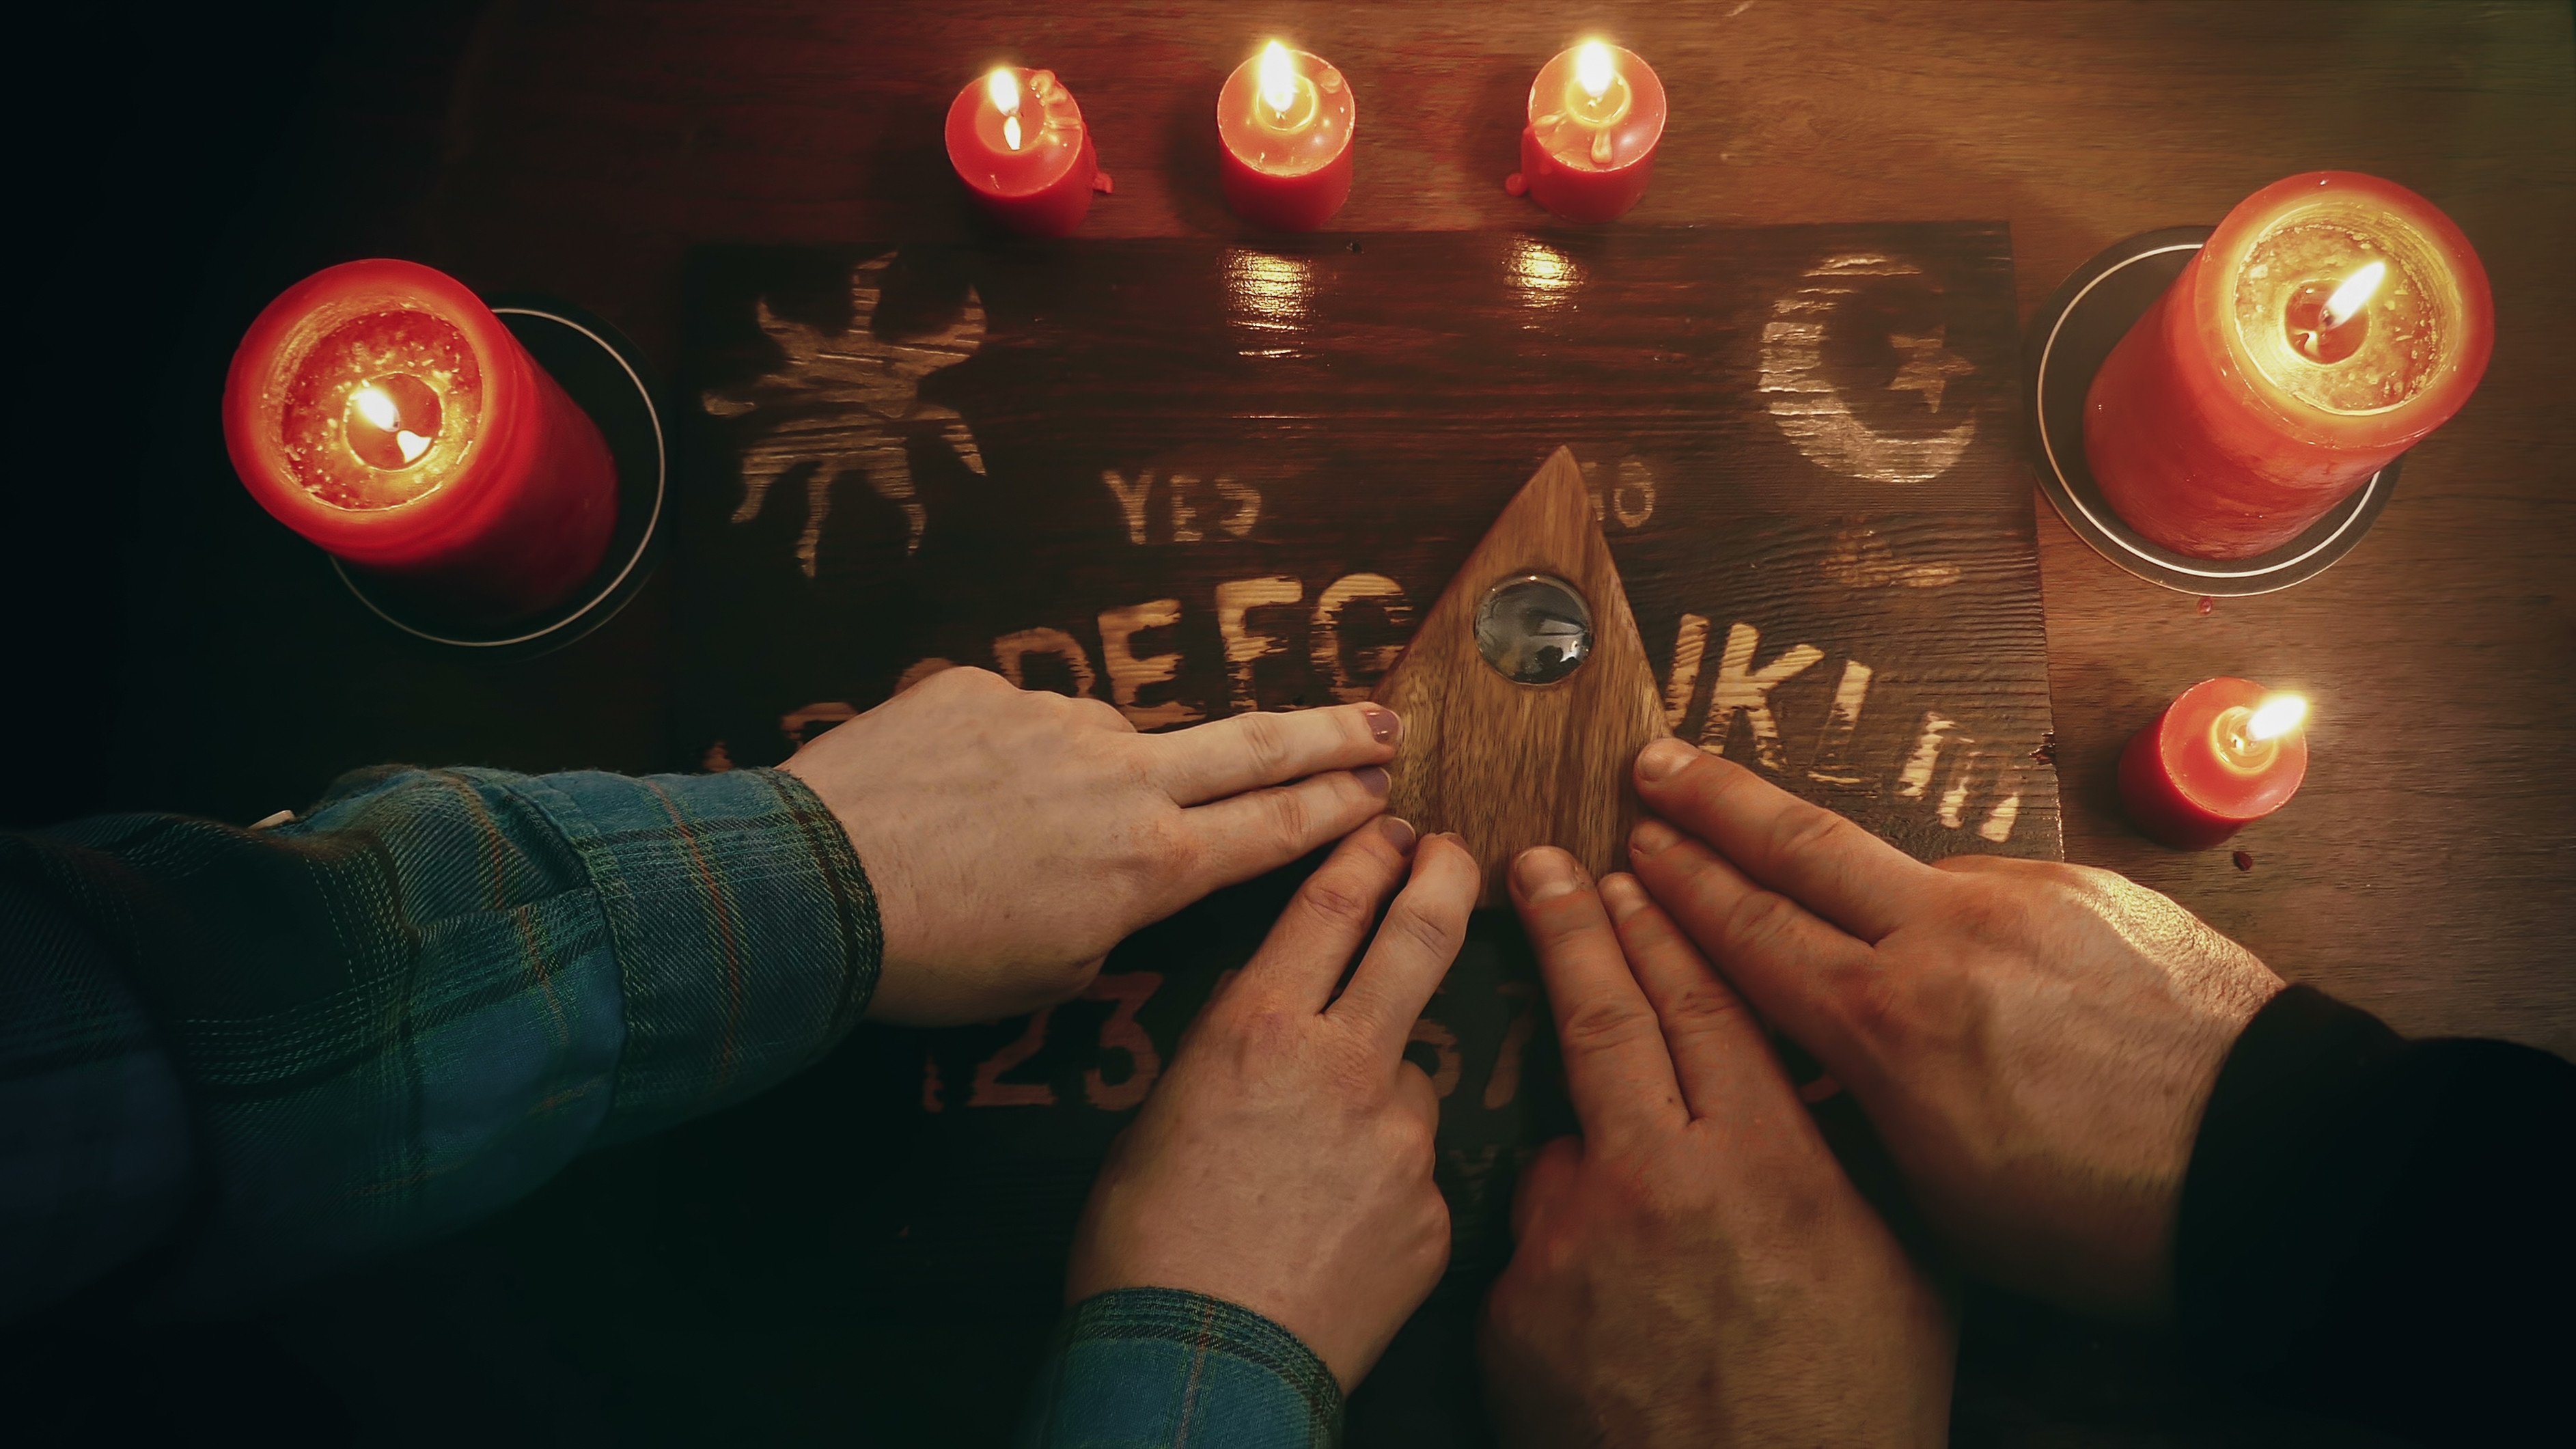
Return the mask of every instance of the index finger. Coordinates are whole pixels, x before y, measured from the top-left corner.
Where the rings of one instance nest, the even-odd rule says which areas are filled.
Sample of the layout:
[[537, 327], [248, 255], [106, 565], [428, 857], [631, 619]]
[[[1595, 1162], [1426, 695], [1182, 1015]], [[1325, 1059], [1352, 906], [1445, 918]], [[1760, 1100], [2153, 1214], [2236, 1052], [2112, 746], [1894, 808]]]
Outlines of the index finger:
[[1140, 737], [1149, 775], [1177, 804], [1192, 806], [1323, 772], [1385, 764], [1393, 758], [1402, 729], [1400, 718], [1384, 705], [1365, 703], [1285, 712], [1253, 711], [1162, 735]]
[[1614, 874], [1600, 882], [1600, 895], [1626, 956], [1657, 1015], [1690, 1112], [1696, 1118], [1735, 1118], [1777, 1113], [1795, 1104], [1795, 1089], [1754, 1015], [1632, 875]]
[[1688, 1122], [1688, 1114], [1656, 1015], [1631, 970], [1599, 897], [1572, 856], [1551, 846], [1525, 851], [1513, 864], [1509, 883], [1514, 902], [1536, 952], [1558, 1030], [1569, 1093], [1587, 1139], [1605, 1142], [1678, 1130]]
[[1350, 834], [1299, 888], [1257, 952], [1244, 968], [1235, 995], [1258, 995], [1287, 1008], [1312, 1013], [1322, 1011], [1375, 920], [1379, 906], [1405, 876], [1406, 863], [1415, 846], [1415, 832], [1408, 822], [1386, 815]]
[[1445, 976], [1462, 943], [1481, 883], [1482, 874], [1471, 853], [1455, 838], [1435, 835], [1418, 844], [1410, 880], [1397, 896], [1350, 981], [1326, 1015], [1347, 1020], [1382, 1043], [1388, 1057], [1400, 1057], [1409, 1033]]
[[1794, 797], [1743, 767], [1673, 739], [1649, 744], [1639, 755], [1634, 771], [1641, 800], [1649, 810], [1709, 844], [1753, 878], [1874, 945], [1925, 906], [1945, 878], [1839, 814]]

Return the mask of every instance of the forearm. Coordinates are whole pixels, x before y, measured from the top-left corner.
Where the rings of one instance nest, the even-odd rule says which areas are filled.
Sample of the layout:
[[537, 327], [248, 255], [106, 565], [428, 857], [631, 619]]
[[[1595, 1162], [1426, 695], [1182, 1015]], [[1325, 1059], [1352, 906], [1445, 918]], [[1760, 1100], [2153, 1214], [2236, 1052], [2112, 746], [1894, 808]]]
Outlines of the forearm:
[[[261, 832], [166, 816], [87, 820], [46, 837], [0, 837], [0, 871], [80, 925], [115, 962], [186, 1102], [186, 1159], [201, 1207], [187, 1227], [174, 1301], [211, 1304], [463, 1225], [529, 1192], [589, 1146], [649, 1130], [751, 1095], [824, 1052], [864, 1010], [879, 962], [873, 897], [838, 825], [801, 784], [772, 772], [638, 779], [588, 773], [529, 777], [486, 771], [384, 770], [346, 778], [304, 820]], [[13, 978], [42, 968], [34, 944], [6, 957]]]
[[1041, 1373], [1019, 1439], [1021, 1449], [1086, 1449], [1090, 1446], [1221, 1444], [1233, 1449], [1327, 1449], [1341, 1442], [1343, 1407], [1340, 1388], [1321, 1360], [1289, 1331], [1259, 1314], [1202, 1294], [1165, 1289], [1124, 1289], [1090, 1297], [1067, 1312]]
[[2576, 1291], [2576, 1248], [2564, 1226], [2576, 1213], [2568, 1143], [2576, 1140], [2576, 1067], [2544, 1053], [2500, 1042], [2403, 1041], [2367, 1014], [2294, 986], [2257, 1015], [2228, 1057], [2201, 1128], [2183, 1198], [2176, 1250], [2180, 1323], [2190, 1349], [2211, 1371], [2260, 1388], [2437, 1437], [2499, 1435], [2546, 1418], [2544, 1399], [2571, 1349], [2567, 1303]]

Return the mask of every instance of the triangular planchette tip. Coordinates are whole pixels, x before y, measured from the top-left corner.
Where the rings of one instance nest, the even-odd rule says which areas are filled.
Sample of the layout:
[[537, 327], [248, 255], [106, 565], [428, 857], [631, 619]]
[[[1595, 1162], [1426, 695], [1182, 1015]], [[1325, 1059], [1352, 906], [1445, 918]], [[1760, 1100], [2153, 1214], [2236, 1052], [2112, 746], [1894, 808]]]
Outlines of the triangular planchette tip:
[[[1594, 877], [1626, 866], [1626, 838], [1638, 811], [1629, 769], [1639, 748], [1667, 732], [1655, 680], [1580, 467], [1569, 449], [1559, 447], [1510, 501], [1422, 621], [1413, 639], [1371, 696], [1401, 714], [1406, 729], [1390, 774], [1389, 811], [1410, 821], [1421, 834], [1456, 831], [1475, 854], [1484, 872], [1481, 906], [1507, 905], [1506, 875], [1512, 860], [1529, 847], [1554, 844], [1571, 852]], [[1526, 650], [1503, 655], [1536, 683], [1510, 677], [1478, 646], [1477, 621], [1499, 586], [1524, 585], [1495, 601], [1488, 623], [1491, 640], [1540, 639], [1535, 662]], [[1562, 582], [1588, 613], [1588, 648], [1567, 673], [1553, 642], [1572, 628], [1571, 611], [1548, 606], [1562, 595], [1532, 578]], [[1513, 612], [1515, 602], [1535, 597], [1539, 602]]]

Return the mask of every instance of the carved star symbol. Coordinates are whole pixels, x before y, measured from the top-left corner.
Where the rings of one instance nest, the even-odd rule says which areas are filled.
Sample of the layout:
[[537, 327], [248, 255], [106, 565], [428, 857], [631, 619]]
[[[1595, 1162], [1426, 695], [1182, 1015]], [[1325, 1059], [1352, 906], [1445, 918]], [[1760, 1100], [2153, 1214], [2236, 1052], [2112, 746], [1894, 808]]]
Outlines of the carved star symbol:
[[1937, 413], [1950, 378], [1975, 372], [1974, 365], [1961, 356], [1946, 349], [1946, 324], [1941, 324], [1927, 336], [1889, 335], [1890, 345], [1906, 357], [1887, 389], [1918, 391], [1927, 402], [1930, 411]]
[[967, 469], [980, 476], [987, 471], [970, 427], [954, 410], [919, 398], [921, 380], [974, 355], [986, 334], [986, 317], [980, 299], [970, 287], [959, 317], [929, 335], [893, 339], [874, 336], [873, 323], [891, 254], [859, 263], [850, 275], [851, 322], [841, 331], [827, 332], [776, 315], [765, 296], [756, 303], [757, 324], [783, 354], [782, 367], [733, 388], [706, 390], [700, 404], [713, 417], [731, 419], [764, 412], [766, 426], [743, 445], [741, 463], [745, 494], [731, 521], [745, 524], [759, 516], [772, 483], [805, 467], [806, 521], [794, 552], [806, 577], [817, 577], [817, 552], [831, 508], [831, 487], [844, 473], [859, 472], [878, 495], [902, 508], [908, 523], [907, 557], [919, 551], [928, 519], [905, 450], [906, 428], [935, 427]]

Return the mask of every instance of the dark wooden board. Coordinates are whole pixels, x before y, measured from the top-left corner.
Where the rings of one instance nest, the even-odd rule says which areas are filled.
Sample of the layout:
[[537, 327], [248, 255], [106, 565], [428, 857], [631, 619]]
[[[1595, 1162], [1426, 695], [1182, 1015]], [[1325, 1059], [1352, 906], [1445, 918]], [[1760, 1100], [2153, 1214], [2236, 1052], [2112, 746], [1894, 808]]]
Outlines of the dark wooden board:
[[[688, 395], [702, 406], [678, 520], [685, 582], [678, 733], [741, 764], [779, 759], [801, 733], [879, 701], [928, 660], [1016, 669], [1031, 686], [1080, 688], [1116, 702], [1144, 727], [1363, 696], [1505, 501], [1557, 445], [1580, 457], [1667, 699], [1678, 663], [1690, 689], [1667, 714], [1679, 734], [1724, 745], [1929, 857], [1969, 848], [2057, 854], [2055, 780], [2037, 751], [2049, 726], [2028, 485], [2017, 460], [2009, 241], [1998, 227], [1918, 225], [1715, 231], [1637, 228], [1579, 236], [1420, 234], [1312, 238], [1258, 249], [1189, 240], [872, 252], [707, 250], [691, 269]], [[1223, 597], [1263, 579], [1297, 596], [1223, 621]], [[1912, 771], [1930, 715], [1948, 720], [1926, 772]]]
[[[1573, 448], [1636, 615], [1667, 726], [1849, 813], [1926, 858], [1974, 849], [2055, 858], [2060, 846], [2030, 494], [2019, 464], [2009, 238], [1993, 225], [1325, 236], [1257, 247], [1196, 241], [701, 252], [690, 269], [687, 397], [698, 403], [680, 500], [680, 732], [714, 764], [764, 763], [926, 670], [961, 663], [1111, 700], [1143, 728], [1366, 696], [1499, 511], [1558, 446]], [[865, 1031], [851, 1050], [875, 1082], [907, 1082], [888, 1169], [864, 1187], [849, 1271], [881, 1285], [1013, 1295], [1054, 1282], [1091, 1172], [1221, 973], [1245, 959], [1293, 883], [1293, 872], [1225, 894], [1128, 942], [1082, 999], [1029, 1019], [936, 1033]], [[1454, 1208], [1449, 1328], [1509, 1251], [1504, 1219], [1519, 1154], [1568, 1126], [1535, 971], [1509, 915], [1487, 912], [1414, 1040], [1444, 1099], [1437, 1175]], [[1399, 1398], [1433, 1387], [1399, 1368], [1376, 1392]]]

